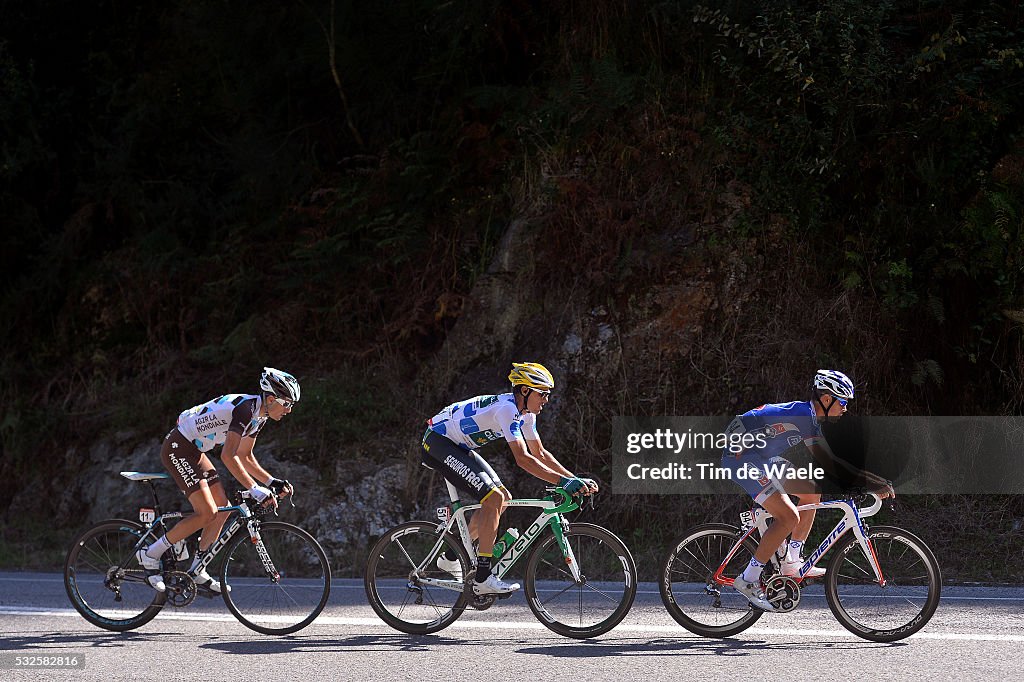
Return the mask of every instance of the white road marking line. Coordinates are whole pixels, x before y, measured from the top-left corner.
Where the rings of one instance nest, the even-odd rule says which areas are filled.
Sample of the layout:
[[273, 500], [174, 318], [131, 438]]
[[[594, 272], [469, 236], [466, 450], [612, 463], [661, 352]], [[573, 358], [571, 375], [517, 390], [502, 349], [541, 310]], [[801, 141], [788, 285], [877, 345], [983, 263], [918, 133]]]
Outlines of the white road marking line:
[[[963, 633], [924, 632], [913, 635], [910, 639], [1004, 642], [1024, 642], [1024, 635], [1006, 635], [994, 633]], [[778, 636], [838, 637], [860, 639], [855, 635], [845, 630], [830, 630], [775, 628], [755, 628], [744, 631], [743, 635]], [[547, 630], [540, 622], [494, 621], [457, 621], [446, 629], [517, 630]], [[698, 640], [702, 639], [688, 633], [679, 626], [659, 625], [619, 625], [611, 633], [657, 633]], [[342, 626], [391, 628], [376, 618], [340, 617], [320, 615], [312, 625], [331, 625]], [[13, 607], [0, 607], [0, 614], [10, 616], [63, 617], [82, 618], [76, 611], [68, 609], [28, 609]], [[230, 615], [179, 614], [167, 612], [157, 616], [161, 620], [197, 621], [204, 622], [238, 622]], [[281, 620], [276, 618], [267, 621]]]

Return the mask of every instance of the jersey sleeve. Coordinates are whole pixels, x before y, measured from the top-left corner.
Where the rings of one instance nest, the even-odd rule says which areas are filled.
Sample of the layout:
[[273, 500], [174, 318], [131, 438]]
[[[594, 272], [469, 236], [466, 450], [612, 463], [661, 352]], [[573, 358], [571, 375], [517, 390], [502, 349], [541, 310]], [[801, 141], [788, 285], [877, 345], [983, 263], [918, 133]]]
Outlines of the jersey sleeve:
[[503, 405], [495, 414], [495, 423], [499, 427], [507, 442], [513, 442], [524, 438], [523, 429], [523, 420], [519, 415], [514, 405]]
[[246, 429], [252, 421], [256, 404], [256, 400], [242, 400], [232, 411], [231, 418], [227, 431], [243, 435]]
[[523, 437], [527, 440], [539, 441], [540, 437], [536, 425], [536, 415], [532, 413], [528, 413], [522, 416], [522, 424], [521, 429]]

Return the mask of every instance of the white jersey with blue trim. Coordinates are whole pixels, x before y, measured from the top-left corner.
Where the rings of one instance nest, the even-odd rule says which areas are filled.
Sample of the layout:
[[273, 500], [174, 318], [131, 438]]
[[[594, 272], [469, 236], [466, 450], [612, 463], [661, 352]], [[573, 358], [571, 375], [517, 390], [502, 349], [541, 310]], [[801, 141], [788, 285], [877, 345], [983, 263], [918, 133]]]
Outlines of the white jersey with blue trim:
[[260, 416], [262, 405], [262, 397], [258, 395], [240, 394], [227, 394], [184, 411], [178, 416], [177, 429], [202, 452], [207, 452], [219, 445], [223, 445], [230, 430], [244, 437], [255, 437], [268, 419]]
[[476, 449], [496, 439], [503, 438], [509, 442], [521, 439], [540, 440], [536, 428], [536, 415], [530, 412], [521, 415], [515, 404], [515, 400], [511, 392], [498, 395], [481, 395], [451, 404], [429, 420], [429, 429], [468, 449]]

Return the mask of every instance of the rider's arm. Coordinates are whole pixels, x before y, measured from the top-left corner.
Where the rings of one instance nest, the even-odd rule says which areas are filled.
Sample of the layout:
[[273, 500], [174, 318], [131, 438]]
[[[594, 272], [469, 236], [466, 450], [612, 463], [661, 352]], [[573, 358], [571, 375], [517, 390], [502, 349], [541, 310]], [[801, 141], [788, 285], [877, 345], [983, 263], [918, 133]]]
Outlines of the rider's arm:
[[[567, 478], [577, 478], [579, 477], [567, 469], [546, 448], [540, 437], [535, 429], [534, 434], [535, 438], [526, 437], [526, 444], [529, 448], [529, 452], [541, 461], [546, 466], [553, 471], [560, 473]], [[597, 484], [597, 481], [592, 478], [580, 478], [590, 493], [598, 493], [600, 489]]]
[[556, 484], [565, 476], [571, 477], [571, 474], [562, 473], [551, 468], [543, 461], [530, 452], [522, 439], [518, 438], [507, 442], [516, 460], [517, 465], [532, 475], [549, 483]]
[[240, 455], [240, 462], [248, 474], [259, 484], [264, 485], [273, 479], [273, 476], [260, 465], [255, 458], [253, 450], [255, 442], [255, 437], [248, 436], [241, 439], [238, 451]]
[[256, 481], [243, 463], [243, 458], [247, 452], [249, 459], [252, 455], [253, 439], [247, 438], [243, 439], [239, 433], [232, 431], [228, 431], [225, 442], [222, 448], [221, 459], [230, 472], [245, 488], [250, 489], [266, 478]]
[[833, 473], [837, 475], [836, 468], [842, 468], [851, 479], [868, 490], [877, 494], [884, 499], [890, 497], [895, 498], [895, 493], [889, 481], [868, 471], [859, 469], [836, 456], [823, 438], [812, 438], [804, 441], [815, 461], [820, 464], [826, 463], [833, 467]]
[[572, 478], [576, 476], [563, 466], [554, 456], [551, 452], [546, 450], [539, 438], [534, 439], [526, 438], [526, 443], [530, 454], [547, 468], [562, 477]]

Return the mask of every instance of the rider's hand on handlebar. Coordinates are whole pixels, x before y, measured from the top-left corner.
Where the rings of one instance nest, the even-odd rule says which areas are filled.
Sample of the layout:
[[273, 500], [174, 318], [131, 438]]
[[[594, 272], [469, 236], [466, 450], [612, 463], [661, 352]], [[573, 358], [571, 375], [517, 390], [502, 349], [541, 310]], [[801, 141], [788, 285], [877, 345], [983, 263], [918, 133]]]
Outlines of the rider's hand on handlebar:
[[575, 495], [582, 489], [586, 487], [586, 483], [578, 477], [561, 477], [558, 484], [565, 492], [571, 495]]
[[261, 505], [269, 500], [276, 509], [277, 505], [277, 500], [272, 490], [256, 483], [248, 492], [256, 502]]
[[591, 495], [595, 494], [599, 492], [599, 486], [597, 482], [593, 479], [587, 478], [581, 478], [585, 486], [584, 495]]
[[274, 495], [279, 498], [283, 498], [292, 495], [294, 491], [294, 487], [289, 481], [275, 478], [272, 477], [267, 483], [266, 487], [273, 491]]

